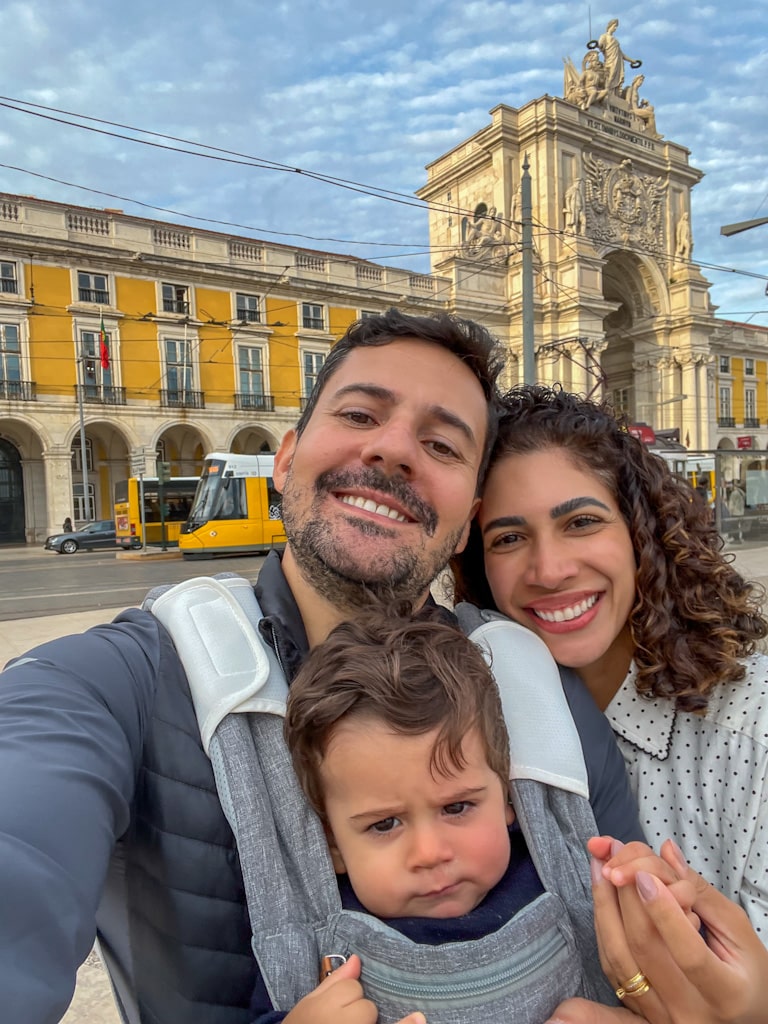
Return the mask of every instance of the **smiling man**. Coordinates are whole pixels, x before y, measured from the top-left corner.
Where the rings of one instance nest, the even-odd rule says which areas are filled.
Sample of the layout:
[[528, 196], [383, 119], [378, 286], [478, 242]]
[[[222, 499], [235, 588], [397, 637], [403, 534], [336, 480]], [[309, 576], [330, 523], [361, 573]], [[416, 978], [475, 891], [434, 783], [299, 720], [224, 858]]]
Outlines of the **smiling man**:
[[[96, 929], [124, 1018], [132, 1024], [246, 1024], [258, 977], [250, 946], [250, 927], [234, 838], [219, 803], [210, 762], [204, 752], [183, 666], [168, 634], [151, 613], [130, 608], [112, 623], [41, 646], [20, 659], [0, 676], [0, 766], [4, 783], [0, 800], [0, 898], [0, 984], [7, 1018], [33, 1024], [59, 1020], [72, 996], [77, 968], [90, 951]], [[310, 648], [372, 595], [396, 595], [421, 604], [433, 578], [464, 539], [495, 433], [494, 386], [501, 365], [495, 340], [478, 324], [448, 316], [412, 317], [393, 311], [355, 323], [332, 350], [297, 428], [287, 435], [276, 458], [274, 479], [283, 492], [288, 545], [282, 560], [273, 552], [263, 565], [256, 590], [263, 611], [262, 634], [276, 650], [289, 682]]]
[[[0, 895], [0, 985], [7, 1019], [43, 1024], [60, 1019], [72, 995], [76, 973], [97, 935], [124, 1021], [135, 1024], [250, 1024], [252, 1006], [270, 1003], [251, 950], [251, 929], [236, 842], [220, 804], [210, 760], [204, 748], [183, 664], [169, 634], [151, 612], [132, 608], [105, 625], [40, 646], [10, 665], [0, 677]], [[415, 318], [393, 311], [355, 323], [331, 351], [297, 427], [286, 436], [275, 459], [274, 480], [281, 490], [288, 543], [284, 554], [267, 556], [254, 589], [263, 614], [259, 627], [263, 641], [273, 649], [289, 684], [313, 647], [365, 602], [400, 599], [423, 605], [432, 580], [466, 539], [496, 431], [495, 381], [501, 365], [494, 339], [478, 324], [446, 315]], [[591, 704], [578, 714], [569, 695], [585, 754], [600, 829], [625, 840], [640, 835], [621, 760], [605, 718]], [[584, 723], [592, 715], [602, 739]]]

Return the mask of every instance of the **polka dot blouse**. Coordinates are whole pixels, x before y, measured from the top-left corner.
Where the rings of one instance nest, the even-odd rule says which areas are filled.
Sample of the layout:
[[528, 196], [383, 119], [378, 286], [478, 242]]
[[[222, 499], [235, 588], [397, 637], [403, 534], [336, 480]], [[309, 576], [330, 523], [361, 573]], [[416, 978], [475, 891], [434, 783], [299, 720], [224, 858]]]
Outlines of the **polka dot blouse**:
[[768, 939], [768, 656], [756, 655], [745, 662], [747, 671], [744, 681], [719, 687], [713, 694], [705, 717], [676, 710], [668, 699], [640, 697], [634, 688], [634, 665], [606, 711], [626, 762], [648, 841], [657, 850], [667, 836], [676, 839], [692, 867], [724, 893], [742, 905], [766, 946]]

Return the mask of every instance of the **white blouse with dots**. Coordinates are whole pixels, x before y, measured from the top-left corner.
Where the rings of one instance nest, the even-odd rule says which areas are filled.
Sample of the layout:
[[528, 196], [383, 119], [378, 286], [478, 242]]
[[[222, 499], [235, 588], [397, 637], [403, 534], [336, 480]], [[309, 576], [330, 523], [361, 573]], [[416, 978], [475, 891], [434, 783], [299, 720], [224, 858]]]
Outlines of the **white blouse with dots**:
[[635, 670], [634, 665], [606, 711], [621, 748], [639, 806], [641, 823], [651, 846], [657, 850], [665, 838], [675, 838], [691, 866], [725, 894], [741, 904], [764, 943], [768, 946], [768, 656], [756, 655], [746, 660], [746, 675], [743, 681], [718, 687], [711, 697], [705, 717], [675, 710], [669, 699], [640, 697], [634, 688]]

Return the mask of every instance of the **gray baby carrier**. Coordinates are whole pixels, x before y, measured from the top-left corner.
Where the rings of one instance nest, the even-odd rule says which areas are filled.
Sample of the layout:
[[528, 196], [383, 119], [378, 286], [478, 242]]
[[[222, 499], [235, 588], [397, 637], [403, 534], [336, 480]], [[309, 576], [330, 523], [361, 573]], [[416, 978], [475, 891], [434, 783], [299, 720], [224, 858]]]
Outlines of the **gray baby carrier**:
[[316, 986], [321, 959], [327, 955], [358, 953], [362, 961], [361, 981], [366, 995], [378, 1007], [380, 1024], [393, 1024], [412, 1010], [423, 1010], [430, 1024], [469, 1024], [501, 1021], [517, 1024], [542, 1024], [563, 999], [578, 995], [615, 1005], [614, 994], [600, 968], [594, 931], [586, 840], [597, 831], [590, 805], [582, 750], [554, 664], [544, 645], [532, 633], [506, 620], [485, 622], [470, 635], [492, 664], [502, 698], [512, 754], [510, 789], [514, 809], [545, 892], [495, 931], [479, 939], [432, 945], [417, 944], [371, 915], [343, 909], [322, 826], [299, 788], [281, 732], [288, 686], [274, 650], [261, 639], [257, 625], [262, 616], [250, 582], [235, 575], [191, 580], [149, 595], [145, 604], [172, 635], [188, 678], [204, 746], [212, 762], [221, 803], [236, 838], [252, 926], [252, 947], [275, 1009], [287, 1011]]

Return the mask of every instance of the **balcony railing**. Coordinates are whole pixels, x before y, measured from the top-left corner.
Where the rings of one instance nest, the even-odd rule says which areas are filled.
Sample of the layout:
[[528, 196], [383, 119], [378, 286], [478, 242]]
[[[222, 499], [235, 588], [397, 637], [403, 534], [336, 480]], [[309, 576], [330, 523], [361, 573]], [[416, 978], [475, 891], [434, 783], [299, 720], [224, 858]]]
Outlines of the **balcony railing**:
[[250, 410], [264, 412], [274, 412], [274, 397], [271, 395], [247, 393], [235, 393], [234, 398], [235, 408], [239, 410]]
[[260, 312], [258, 309], [238, 307], [236, 311], [236, 318], [242, 322], [252, 323], [256, 323], [260, 322]]
[[79, 288], [79, 301], [83, 302], [94, 303], [105, 305], [109, 305], [109, 295], [108, 291], [96, 289], [84, 288]]
[[192, 408], [201, 409], [205, 408], [204, 397], [204, 393], [199, 391], [189, 391], [161, 389], [160, 394], [160, 398], [161, 406], [168, 408]]
[[181, 314], [189, 314], [189, 302], [185, 300], [163, 298], [163, 311], [165, 312]]
[[725, 428], [735, 428], [736, 424], [735, 422], [735, 418], [731, 417], [718, 417], [717, 424], [718, 422], [718, 427]]
[[107, 385], [87, 384], [85, 385], [75, 385], [75, 395], [78, 402], [82, 400], [84, 403], [110, 405], [126, 405], [125, 388]]
[[0, 380], [0, 399], [4, 399], [26, 401], [36, 401], [35, 382], [27, 381], [12, 381]]
[[751, 429], [756, 429], [760, 427], [760, 422], [759, 418], [753, 417], [744, 417], [744, 427]]

